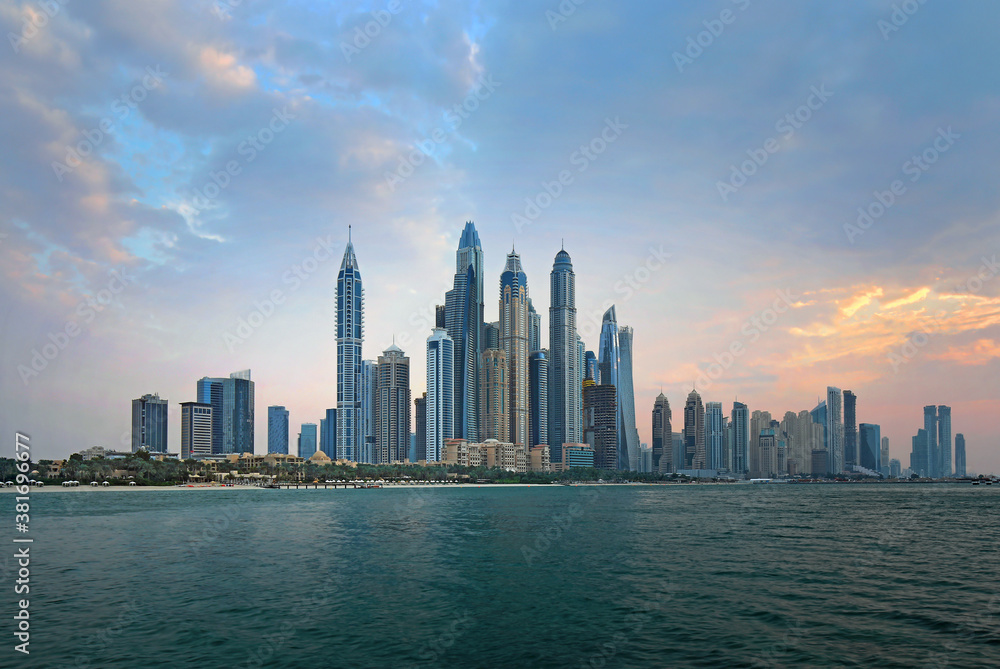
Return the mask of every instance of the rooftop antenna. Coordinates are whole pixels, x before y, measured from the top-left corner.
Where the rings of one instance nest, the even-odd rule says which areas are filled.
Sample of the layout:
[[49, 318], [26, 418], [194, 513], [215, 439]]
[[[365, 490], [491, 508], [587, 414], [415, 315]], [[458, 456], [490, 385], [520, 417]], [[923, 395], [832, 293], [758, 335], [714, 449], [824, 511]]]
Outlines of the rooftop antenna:
[[349, 243], [351, 243], [351, 231], [352, 227], [350, 223], [349, 225]]

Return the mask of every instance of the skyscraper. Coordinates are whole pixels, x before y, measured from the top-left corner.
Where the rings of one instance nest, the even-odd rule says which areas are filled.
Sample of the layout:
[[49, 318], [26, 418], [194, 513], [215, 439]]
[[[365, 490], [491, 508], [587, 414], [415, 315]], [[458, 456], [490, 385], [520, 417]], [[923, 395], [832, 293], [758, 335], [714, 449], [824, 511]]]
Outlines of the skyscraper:
[[499, 321], [495, 322], [487, 323], [484, 326], [483, 346], [483, 350], [496, 349], [500, 349], [500, 328]]
[[881, 440], [880, 426], [876, 424], [862, 423], [859, 431], [860, 441], [859, 464], [863, 467], [876, 472], [880, 471], [881, 467]]
[[132, 453], [142, 450], [153, 453], [167, 453], [168, 404], [167, 400], [161, 400], [158, 394], [146, 394], [132, 401]]
[[731, 417], [733, 440], [733, 457], [732, 470], [734, 474], [743, 475], [749, 471], [749, 411], [747, 405], [738, 401], [734, 401]]
[[910, 459], [910, 469], [920, 477], [927, 477], [931, 476], [930, 459], [928, 455], [930, 447], [930, 443], [928, 431], [924, 428], [920, 428], [912, 439], [912, 447]]
[[[529, 405], [530, 447], [547, 444], [549, 428], [548, 407], [548, 351], [543, 349], [532, 352], [529, 358]], [[561, 448], [559, 451], [561, 459]]]
[[652, 415], [652, 471], [662, 473], [670, 473], [674, 471], [672, 441], [672, 418], [669, 402], [665, 395], [661, 392], [655, 400]]
[[364, 290], [349, 230], [349, 239], [337, 278], [337, 400], [336, 427], [337, 457], [352, 460], [356, 460], [363, 434], [359, 424], [359, 390], [362, 359]]
[[194, 402], [181, 403], [181, 459], [185, 460], [192, 457], [210, 455], [211, 451], [212, 421], [212, 410], [211, 405]]
[[828, 468], [833, 474], [838, 474], [844, 471], [844, 444], [843, 399], [842, 391], [838, 388], [830, 386], [827, 389], [827, 446]]
[[889, 467], [890, 458], [889, 455], [889, 440], [887, 436], [883, 436], [881, 439], [880, 454], [880, 471]]
[[633, 375], [633, 329], [628, 326], [622, 326], [619, 330], [619, 381], [618, 394], [622, 428], [626, 446], [627, 462], [623, 469], [638, 470], [639, 438], [636, 426]]
[[966, 455], [966, 445], [965, 438], [963, 433], [957, 433], [955, 436], [955, 476], [959, 477], [963, 477], [967, 475]]
[[335, 408], [328, 408], [325, 413], [325, 417], [321, 419], [319, 429], [319, 442], [318, 449], [324, 453], [333, 460], [340, 459], [342, 450], [338, 449], [337, 432], [337, 414], [338, 410]]
[[706, 469], [705, 429], [705, 416], [701, 396], [693, 388], [687, 398], [684, 410], [685, 469]]
[[526, 275], [523, 270], [519, 256], [513, 250], [507, 257], [506, 265], [500, 280], [500, 347], [506, 354], [509, 371], [507, 377], [509, 398], [508, 405], [511, 442], [517, 444], [526, 445], [529, 441], [528, 380], [528, 287]]
[[495, 439], [503, 443], [510, 443], [510, 423], [507, 406], [510, 398], [507, 379], [509, 371], [505, 352], [501, 349], [490, 348], [484, 351], [480, 368], [481, 428], [484, 439]]
[[938, 460], [938, 475], [941, 477], [948, 477], [952, 476], [952, 438], [951, 415], [951, 407], [944, 405], [938, 405], [938, 431], [937, 444], [939, 453]]
[[359, 432], [357, 461], [364, 463], [374, 463], [376, 443], [375, 431], [376, 427], [375, 418], [375, 404], [377, 376], [377, 363], [373, 360], [363, 360], [360, 367], [358, 391], [358, 428]]
[[289, 454], [289, 423], [288, 421], [289, 411], [283, 406], [273, 405], [268, 407], [268, 453]]
[[584, 361], [585, 359], [584, 368], [584, 378], [590, 378], [597, 382], [599, 376], [597, 355], [592, 351], [585, 351]]
[[851, 390], [844, 390], [843, 395], [844, 446], [844, 458], [845, 468], [849, 469], [851, 465], [860, 464], [861, 459], [858, 450], [858, 428], [856, 420], [856, 407], [857, 397]]
[[254, 453], [254, 386], [249, 369], [230, 374], [229, 378], [201, 378], [197, 384], [197, 402], [212, 405], [213, 411], [213, 427], [212, 454]]
[[725, 420], [721, 402], [707, 402], [705, 406], [705, 429], [706, 451], [706, 468], [717, 470], [724, 468]]
[[302, 423], [298, 437], [298, 455], [304, 459], [308, 459], [317, 452], [317, 425], [314, 423]]
[[427, 417], [427, 393], [423, 392], [421, 397], [415, 398], [414, 403], [415, 442], [414, 447], [414, 462], [426, 460], [426, 439]]
[[532, 300], [529, 297], [528, 302], [528, 347], [529, 355], [536, 351], [541, 350], [541, 316], [534, 308]]
[[555, 257], [550, 277], [548, 401], [549, 423], [548, 443], [552, 462], [562, 461], [561, 450], [563, 443], [580, 443], [582, 438], [582, 389], [580, 380], [581, 368], [578, 352], [578, 337], [576, 327], [577, 313], [575, 303], [575, 275], [569, 254], [563, 249]]
[[204, 377], [197, 382], [196, 397], [197, 402], [210, 405], [212, 409], [212, 454], [223, 454], [223, 394], [224, 378], [216, 378]]
[[594, 466], [600, 469], [617, 470], [620, 451], [618, 445], [618, 411], [616, 398], [617, 388], [611, 384], [596, 385], [589, 378], [583, 385], [584, 442], [594, 450]]
[[614, 385], [616, 389], [616, 399], [618, 406], [618, 469], [626, 470], [631, 469], [630, 458], [635, 459], [638, 453], [638, 436], [635, 425], [634, 397], [632, 379], [632, 329], [628, 327], [618, 328], [615, 308], [613, 304], [603, 315], [599, 346], [598, 369], [598, 385]]
[[400, 348], [393, 344], [378, 358], [375, 397], [375, 448], [372, 461], [377, 464], [384, 464], [406, 461], [410, 438], [410, 409], [411, 395], [409, 377], [409, 359]]
[[938, 425], [937, 408], [933, 405], [924, 406], [924, 429], [926, 433], [926, 462], [923, 467], [924, 475], [933, 478], [939, 477], [940, 453], [938, 441]]
[[454, 438], [454, 348], [452, 340], [444, 329], [436, 328], [427, 340], [427, 395], [426, 418], [426, 452], [425, 456], [428, 461], [440, 461], [444, 446], [444, 440]]
[[483, 272], [484, 256], [479, 236], [473, 223], [467, 222], [460, 239], [456, 257], [456, 270], [452, 290], [446, 293], [445, 327], [453, 343], [455, 353], [454, 384], [455, 437], [476, 442], [480, 437], [479, 406], [479, 367], [483, 350], [484, 314], [484, 276]]

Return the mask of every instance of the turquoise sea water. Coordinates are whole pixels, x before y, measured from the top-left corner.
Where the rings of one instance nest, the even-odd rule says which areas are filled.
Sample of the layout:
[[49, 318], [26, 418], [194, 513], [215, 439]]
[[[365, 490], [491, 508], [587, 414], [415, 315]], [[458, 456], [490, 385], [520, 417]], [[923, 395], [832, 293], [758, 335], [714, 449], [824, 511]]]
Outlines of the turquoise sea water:
[[[10, 621], [0, 666], [75, 667], [419, 667], [788, 666], [941, 667], [1000, 666], [1000, 554], [997, 541], [1000, 487], [957, 485], [860, 485], [503, 487], [375, 490], [51, 491], [32, 497], [31, 656], [14, 653]], [[5, 609], [14, 612], [16, 565], [1, 558]], [[13, 518], [13, 496], [0, 496]]]

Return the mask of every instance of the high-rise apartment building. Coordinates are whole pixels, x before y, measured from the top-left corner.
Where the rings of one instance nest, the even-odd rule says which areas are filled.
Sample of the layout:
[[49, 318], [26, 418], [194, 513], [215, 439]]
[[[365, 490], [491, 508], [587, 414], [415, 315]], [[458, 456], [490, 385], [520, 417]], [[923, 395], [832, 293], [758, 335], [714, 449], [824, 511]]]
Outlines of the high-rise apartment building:
[[937, 469], [939, 477], [948, 477], [952, 476], [952, 438], [951, 415], [951, 407], [944, 405], [939, 405], [937, 422], [938, 430], [937, 442], [938, 452], [938, 465]]
[[582, 368], [579, 352], [575, 292], [575, 275], [569, 254], [563, 249], [556, 255], [550, 276], [549, 341], [548, 376], [548, 399], [549, 431], [548, 440], [552, 462], [562, 462], [561, 448], [563, 443], [580, 443], [582, 439], [582, 390], [581, 375], [586, 376]]
[[967, 476], [966, 453], [966, 441], [963, 433], [957, 433], [955, 436], [955, 476], [960, 477]]
[[480, 369], [481, 431], [485, 439], [494, 439], [506, 443], [510, 441], [510, 422], [508, 412], [508, 403], [510, 398], [507, 379], [509, 372], [505, 350], [492, 348], [484, 351]]
[[636, 425], [633, 374], [633, 328], [623, 325], [619, 330], [619, 384], [618, 388], [619, 408], [621, 415], [621, 428], [624, 434], [627, 458], [627, 469], [637, 471], [639, 459], [639, 437]]
[[830, 386], [827, 390], [827, 435], [828, 465], [829, 471], [838, 474], [845, 471], [844, 456], [843, 395], [841, 389]]
[[843, 397], [844, 448], [844, 459], [845, 469], [849, 469], [853, 465], [860, 464], [860, 455], [858, 449], [858, 429], [856, 417], [856, 411], [857, 397], [851, 390], [843, 390]]
[[426, 460], [431, 461], [440, 461], [446, 439], [454, 439], [454, 349], [452, 340], [444, 329], [436, 328], [427, 340], [427, 396], [426, 419]]
[[158, 394], [146, 394], [132, 401], [132, 453], [142, 450], [153, 453], [167, 453], [168, 401], [160, 398]]
[[666, 396], [661, 392], [655, 400], [652, 415], [652, 471], [660, 473], [670, 473], [674, 472], [672, 441], [672, 416], [669, 402]]
[[547, 444], [549, 436], [548, 397], [548, 351], [543, 349], [532, 352], [529, 357], [529, 429], [530, 435], [529, 446], [533, 447]]
[[181, 404], [181, 459], [185, 460], [193, 457], [211, 455], [212, 419], [212, 408], [210, 404], [204, 404], [196, 402], [186, 402]]
[[344, 449], [338, 449], [337, 432], [337, 416], [338, 410], [335, 408], [328, 408], [325, 412], [325, 416], [321, 419], [319, 427], [319, 440], [318, 449], [334, 460], [343, 458]]
[[289, 454], [289, 411], [283, 406], [273, 405], [268, 407], [268, 453]]
[[933, 405], [924, 406], [924, 429], [926, 434], [925, 438], [926, 442], [925, 455], [926, 461], [923, 465], [924, 476], [935, 478], [939, 476], [941, 457], [938, 440], [939, 432], [938, 424], [937, 407]]
[[529, 441], [528, 334], [528, 284], [519, 255], [512, 251], [507, 257], [506, 265], [500, 280], [500, 348], [505, 352], [509, 371], [507, 376], [508, 390], [508, 408], [511, 443], [527, 445]]
[[693, 388], [687, 398], [684, 410], [685, 469], [707, 469], [707, 464], [705, 438], [705, 416], [701, 396]]
[[376, 464], [386, 464], [394, 462], [404, 462], [407, 458], [410, 439], [410, 410], [411, 396], [409, 368], [409, 359], [400, 348], [393, 344], [379, 358], [375, 368], [376, 374], [374, 412], [374, 449], [372, 461]]
[[213, 454], [254, 453], [254, 386], [249, 369], [230, 374], [229, 378], [201, 378], [197, 384], [197, 402], [212, 405], [213, 411]]
[[302, 423], [298, 437], [298, 456], [307, 460], [315, 454], [317, 450], [317, 425], [314, 423]]
[[732, 449], [733, 453], [732, 472], [738, 476], [749, 473], [750, 415], [747, 405], [734, 400], [731, 416], [731, 420], [733, 439]]
[[585, 441], [594, 451], [594, 466], [600, 469], [616, 470], [619, 466], [618, 425], [617, 388], [611, 384], [596, 385], [589, 379], [584, 382], [583, 393], [584, 433]]
[[877, 472], [881, 470], [881, 444], [882, 440], [880, 430], [880, 426], [876, 424], [862, 423], [859, 430], [860, 439], [859, 464], [865, 468]]
[[414, 451], [413, 461], [416, 462], [426, 460], [427, 399], [427, 393], [425, 392], [419, 397], [414, 399], [414, 419], [415, 427], [413, 451]]
[[706, 452], [706, 468], [716, 470], [725, 468], [724, 461], [725, 435], [725, 419], [721, 402], [707, 402], [705, 406], [705, 430]]

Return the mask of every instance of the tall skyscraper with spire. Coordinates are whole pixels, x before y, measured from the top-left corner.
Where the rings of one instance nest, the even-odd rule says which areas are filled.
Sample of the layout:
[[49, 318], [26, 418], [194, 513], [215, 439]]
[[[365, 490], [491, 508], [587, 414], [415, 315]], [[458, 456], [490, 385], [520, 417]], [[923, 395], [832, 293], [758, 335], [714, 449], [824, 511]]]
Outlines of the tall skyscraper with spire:
[[364, 297], [362, 280], [350, 235], [349, 226], [349, 239], [338, 275], [337, 286], [337, 440], [337, 457], [352, 460], [356, 459], [360, 449], [359, 440], [363, 438], [359, 423], [360, 403], [359, 399], [363, 333], [363, 305]]
[[500, 348], [505, 352], [509, 370], [508, 377], [510, 436], [512, 443], [528, 446], [529, 440], [528, 333], [528, 290], [527, 279], [518, 254], [513, 249], [509, 255], [500, 280]]
[[575, 276], [570, 255], [563, 249], [556, 255], [550, 276], [548, 402], [549, 430], [548, 441], [552, 462], [561, 461], [562, 443], [582, 443], [582, 385], [580, 379], [583, 374], [578, 352], [579, 347], [576, 325], [577, 313], [575, 303]]
[[445, 328], [453, 342], [455, 354], [454, 383], [454, 429], [455, 437], [476, 441], [480, 440], [479, 395], [479, 382], [481, 358], [483, 351], [484, 311], [483, 250], [474, 223], [467, 222], [460, 239], [456, 257], [456, 271], [452, 290], [446, 293], [445, 316]]

